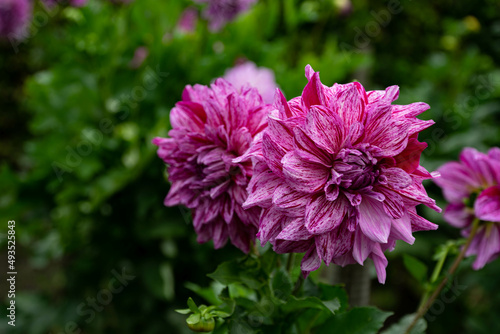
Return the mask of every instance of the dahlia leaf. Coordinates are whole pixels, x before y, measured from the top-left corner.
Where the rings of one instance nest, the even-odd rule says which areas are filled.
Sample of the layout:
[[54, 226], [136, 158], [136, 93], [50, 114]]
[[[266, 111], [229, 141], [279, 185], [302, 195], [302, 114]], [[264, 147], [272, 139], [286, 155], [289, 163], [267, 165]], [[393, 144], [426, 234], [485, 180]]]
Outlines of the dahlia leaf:
[[329, 319], [323, 324], [316, 328], [316, 333], [338, 333], [361, 334], [376, 334], [382, 328], [385, 321], [393, 312], [385, 312], [373, 307], [360, 307], [358, 308], [354, 308], [345, 313], [341, 313]]
[[[416, 314], [408, 314], [403, 317], [399, 322], [391, 326], [386, 330], [380, 333], [383, 334], [398, 334], [405, 333], [405, 331], [409, 326], [413, 320]], [[422, 318], [420, 318], [408, 334], [425, 334], [427, 327], [427, 322]]]
[[428, 269], [426, 265], [422, 262], [416, 258], [410, 255], [404, 253], [403, 257], [403, 261], [406, 268], [411, 275], [418, 281], [422, 283], [426, 282], [428, 275], [427, 276]]

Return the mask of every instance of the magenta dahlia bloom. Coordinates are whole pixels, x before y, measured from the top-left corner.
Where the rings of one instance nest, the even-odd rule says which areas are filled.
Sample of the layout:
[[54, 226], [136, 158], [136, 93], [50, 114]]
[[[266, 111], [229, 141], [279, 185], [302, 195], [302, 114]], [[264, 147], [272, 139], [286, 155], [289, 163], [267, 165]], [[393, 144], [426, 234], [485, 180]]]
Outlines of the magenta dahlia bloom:
[[248, 85], [257, 88], [265, 103], [273, 103], [274, 97], [274, 92], [277, 87], [275, 80], [274, 72], [270, 69], [263, 67], [258, 67], [252, 62], [249, 61], [239, 64], [226, 71], [223, 78], [225, 79], [239, 89], [244, 89]]
[[0, 0], [0, 36], [18, 38], [23, 35], [23, 32], [29, 22], [31, 15], [31, 4], [29, 0]]
[[482, 221], [474, 238], [466, 252], [465, 256], [477, 255], [473, 265], [474, 270], [481, 269], [487, 263], [495, 259], [500, 253], [500, 148], [491, 148], [487, 155], [472, 148], [465, 148], [461, 153], [459, 162], [448, 162], [438, 169], [442, 176], [434, 180], [443, 190], [445, 198], [449, 203], [444, 213], [444, 219], [453, 226], [462, 229], [462, 235], [467, 238], [470, 234], [472, 223], [476, 217]]
[[240, 14], [248, 10], [252, 4], [253, 4], [258, 0], [194, 0], [195, 2], [200, 3], [208, 3], [207, 8], [203, 11], [203, 15], [209, 22], [209, 26], [212, 31], [217, 31], [221, 29], [225, 24], [233, 20]]
[[256, 89], [250, 88], [239, 92], [229, 83], [223, 79], [218, 79], [210, 87], [199, 85], [185, 87], [182, 97], [182, 101], [177, 103], [170, 114], [172, 128], [169, 132], [169, 138], [154, 138], [153, 143], [158, 146], [158, 155], [167, 163], [169, 179], [172, 184], [164, 203], [167, 206], [184, 205], [192, 210], [194, 227], [200, 243], [213, 240], [215, 248], [223, 247], [229, 238], [233, 244], [247, 254], [251, 243], [255, 239], [260, 211], [259, 207], [243, 211], [242, 205], [247, 197], [246, 188], [253, 173], [253, 166], [249, 161], [233, 162], [235, 158], [239, 157], [247, 151], [255, 137], [259, 135], [267, 125], [267, 116], [272, 106], [264, 104]]
[[363, 264], [368, 257], [374, 261], [379, 282], [385, 283], [387, 261], [384, 251], [393, 249], [397, 239], [411, 244], [415, 241], [411, 232], [436, 229], [436, 225], [418, 216], [415, 207], [419, 204], [424, 204], [436, 210], [440, 210], [426, 193], [421, 180], [433, 178], [419, 163], [421, 152], [427, 145], [416, 140], [418, 133], [435, 122], [418, 120], [415, 116], [430, 108], [426, 103], [415, 103], [408, 105], [391, 105], [399, 94], [398, 86], [392, 86], [383, 91], [366, 92], [360, 83], [338, 84], [328, 88], [320, 82], [319, 74], [307, 65], [306, 76], [309, 81], [301, 95], [287, 102], [278, 89], [276, 94], [275, 107], [268, 119], [268, 126], [260, 142], [254, 146], [262, 148], [237, 160], [252, 156], [255, 164], [253, 177], [248, 188], [249, 196], [244, 205], [245, 209], [256, 206], [263, 208], [257, 237], [264, 243], [270, 241], [277, 253], [306, 252], [300, 265], [304, 275], [320, 267], [321, 261], [342, 265], [356, 263]]

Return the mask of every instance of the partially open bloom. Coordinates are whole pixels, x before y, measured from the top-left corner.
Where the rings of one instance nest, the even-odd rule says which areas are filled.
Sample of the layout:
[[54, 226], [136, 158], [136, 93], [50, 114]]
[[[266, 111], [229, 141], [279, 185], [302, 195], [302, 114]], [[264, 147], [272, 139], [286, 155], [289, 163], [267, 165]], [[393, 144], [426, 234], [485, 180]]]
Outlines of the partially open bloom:
[[234, 159], [244, 154], [250, 147], [253, 140], [267, 125], [267, 116], [272, 106], [264, 104], [256, 89], [249, 88], [239, 92], [224, 79], [218, 79], [209, 87], [200, 85], [188, 86], [184, 90], [181, 101], [171, 110], [170, 117], [172, 128], [169, 132], [169, 138], [154, 138], [153, 143], [158, 146], [158, 154], [168, 165], [169, 180], [172, 184], [164, 203], [168, 206], [183, 205], [192, 209], [194, 227], [200, 243], [213, 240], [215, 248], [223, 247], [229, 237], [233, 244], [244, 252], [248, 252], [251, 242], [255, 240], [260, 209], [243, 210], [242, 205], [247, 197], [246, 188], [253, 173], [252, 163], [248, 162], [233, 162]]
[[482, 222], [467, 251], [465, 256], [477, 255], [472, 267], [477, 270], [482, 268], [485, 264], [495, 259], [500, 253], [500, 148], [491, 148], [487, 155], [472, 148], [465, 148], [461, 153], [459, 162], [448, 162], [438, 169], [442, 176], [434, 180], [443, 190], [445, 198], [449, 203], [444, 213], [444, 219], [453, 226], [460, 228], [463, 236], [468, 237], [475, 218], [479, 218]]
[[239, 14], [248, 10], [252, 4], [253, 4], [258, 0], [194, 0], [195, 2], [202, 3], [208, 3], [207, 8], [203, 12], [204, 17], [209, 20], [209, 26], [212, 31], [217, 31], [221, 29], [226, 23], [231, 21], [235, 19]]
[[29, 0], [0, 0], [0, 36], [8, 37], [13, 38], [19, 39], [23, 36], [23, 31], [26, 27], [30, 19], [31, 15], [31, 4]]
[[418, 133], [435, 122], [418, 120], [415, 116], [430, 108], [426, 103], [415, 103], [408, 105], [391, 105], [400, 92], [397, 86], [392, 86], [383, 91], [366, 92], [360, 83], [338, 84], [328, 88], [320, 82], [319, 73], [306, 66], [306, 76], [309, 81], [301, 96], [288, 100], [277, 90], [274, 108], [268, 120], [268, 126], [252, 155], [255, 164], [254, 175], [249, 185], [249, 196], [243, 207], [247, 208], [257, 206], [263, 208], [257, 237], [265, 244], [269, 240], [277, 253], [306, 252], [300, 265], [304, 275], [318, 268], [323, 260], [326, 264], [334, 263], [342, 266], [353, 263], [363, 264], [368, 257], [374, 261], [379, 281], [385, 282], [387, 261], [384, 251], [393, 249], [397, 239], [413, 244], [415, 231], [437, 229], [436, 225], [429, 222], [418, 215], [415, 208], [420, 203], [439, 211], [433, 200], [427, 196], [421, 180], [433, 178], [419, 163], [421, 152], [427, 145], [416, 140]]
[[271, 69], [263, 67], [257, 67], [254, 62], [247, 61], [237, 65], [225, 72], [224, 78], [238, 89], [242, 89], [247, 85], [257, 88], [265, 103], [273, 103], [274, 97], [274, 92], [277, 87], [275, 80], [274, 72]]

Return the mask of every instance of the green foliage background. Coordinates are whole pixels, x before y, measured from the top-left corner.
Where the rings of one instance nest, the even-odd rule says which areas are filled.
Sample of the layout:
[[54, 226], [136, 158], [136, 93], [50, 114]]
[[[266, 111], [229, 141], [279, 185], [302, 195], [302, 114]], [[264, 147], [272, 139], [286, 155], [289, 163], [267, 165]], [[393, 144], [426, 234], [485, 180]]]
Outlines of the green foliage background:
[[[354, 0], [351, 13], [341, 14], [334, 0], [261, 0], [249, 11], [218, 33], [210, 33], [201, 19], [194, 33], [184, 33], [175, 27], [182, 10], [195, 4], [187, 0], [136, 0], [128, 5], [92, 0], [83, 8], [57, 7], [49, 14], [37, 2], [30, 37], [14, 48], [9, 41], [1, 41], [0, 77], [0, 229], [1, 263], [6, 263], [7, 220], [16, 220], [17, 318], [15, 330], [7, 326], [4, 315], [8, 300], [2, 290], [0, 331], [16, 333], [71, 333], [66, 324], [74, 321], [86, 333], [189, 333], [182, 316], [172, 310], [184, 307], [190, 292], [188, 282], [207, 287], [211, 281], [207, 276], [221, 262], [242, 255], [234, 246], [215, 251], [211, 244], [197, 245], [187, 211], [162, 206], [168, 187], [163, 162], [156, 157], [151, 138], [166, 135], [169, 127], [168, 115], [186, 84], [208, 84], [243, 57], [275, 71], [277, 82], [289, 99], [300, 94], [305, 84], [304, 68], [307, 63], [320, 72], [323, 84], [360, 80], [368, 91], [396, 84], [401, 88], [399, 104], [424, 101], [432, 106], [421, 118], [436, 120], [436, 125], [422, 133], [420, 139], [429, 143], [421, 164], [431, 171], [450, 159], [455, 161], [462, 147], [471, 146], [483, 151], [500, 144], [500, 8], [498, 1], [378, 1]], [[429, 324], [428, 333], [483, 333], [500, 332], [496, 315], [500, 312], [499, 263], [498, 259], [479, 272], [471, 271], [470, 260], [462, 265], [458, 280], [465, 287]], [[460, 235], [458, 231], [444, 224], [442, 216], [422, 207], [422, 215], [441, 225], [437, 232], [418, 232], [415, 246], [399, 245], [389, 258], [387, 283], [383, 286], [373, 281], [372, 304], [395, 314], [391, 321], [415, 310], [423, 287], [404, 268], [402, 254], [411, 254], [432, 268], [432, 256], [438, 244]], [[77, 307], [106, 288], [113, 277], [112, 270], [121, 271], [123, 267], [136, 278], [92, 319], [78, 314]], [[150, 54], [139, 68], [129, 66], [136, 48], [145, 46]], [[440, 190], [429, 182], [427, 191], [445, 207]], [[384, 16], [394, 4], [398, 12]]]

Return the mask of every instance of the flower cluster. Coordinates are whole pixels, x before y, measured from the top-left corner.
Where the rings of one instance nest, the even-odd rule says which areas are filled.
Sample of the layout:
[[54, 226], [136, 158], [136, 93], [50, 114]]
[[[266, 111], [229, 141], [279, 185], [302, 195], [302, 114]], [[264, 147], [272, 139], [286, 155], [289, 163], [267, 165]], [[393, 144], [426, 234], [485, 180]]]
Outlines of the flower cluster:
[[31, 4], [29, 0], [0, 0], [0, 36], [15, 38], [21, 36], [23, 31], [28, 23], [31, 15]]
[[[387, 261], [384, 251], [393, 249], [398, 239], [411, 244], [415, 241], [411, 232], [436, 229], [436, 225], [429, 222], [418, 215], [415, 208], [419, 203], [441, 211], [427, 195], [421, 181], [433, 178], [419, 163], [421, 152], [427, 145], [417, 140], [418, 133], [435, 122], [418, 120], [416, 116], [429, 108], [424, 102], [407, 105], [391, 105], [400, 93], [396, 85], [381, 91], [365, 91], [361, 84], [356, 82], [343, 85], [325, 86], [320, 82], [319, 74], [307, 66], [305, 75], [309, 81], [300, 96], [287, 101], [278, 89], [276, 94], [275, 107], [268, 118], [268, 127], [257, 145], [259, 149], [251, 154], [255, 164], [253, 177], [248, 187], [249, 196], [244, 204], [245, 208], [259, 207], [263, 209], [260, 221], [258, 236], [262, 243], [271, 242], [276, 253], [306, 252], [301, 264], [304, 275], [319, 268], [321, 261], [342, 265], [356, 263], [363, 264], [368, 257], [374, 261], [379, 281], [385, 283]], [[243, 161], [246, 155], [235, 161]]]
[[203, 15], [205, 18], [209, 20], [209, 26], [212, 31], [217, 31], [221, 29], [226, 23], [231, 21], [235, 19], [239, 14], [248, 10], [252, 4], [256, 3], [256, 0], [194, 0], [195, 2], [202, 3], [208, 3], [208, 7], [204, 10]]
[[487, 155], [472, 148], [465, 148], [461, 153], [459, 162], [448, 162], [438, 169], [442, 176], [434, 180], [443, 190], [444, 195], [449, 204], [444, 213], [444, 219], [453, 226], [462, 229], [463, 236], [468, 237], [471, 231], [473, 220], [477, 218], [487, 223], [481, 224], [467, 251], [465, 256], [477, 255], [472, 267], [477, 270], [482, 268], [485, 264], [495, 259], [500, 253], [500, 215], [500, 148], [491, 148]]
[[169, 138], [154, 138], [153, 143], [159, 147], [158, 154], [168, 165], [169, 178], [172, 184], [164, 203], [168, 206], [183, 205], [192, 209], [194, 227], [200, 243], [212, 240], [216, 249], [224, 246], [228, 238], [238, 248], [247, 253], [251, 243], [255, 240], [260, 209], [243, 210], [242, 205], [247, 197], [246, 189], [253, 172], [252, 164], [248, 161], [234, 163], [233, 159], [240, 157], [249, 149], [255, 137], [267, 127], [267, 116], [272, 106], [263, 103], [261, 97], [255, 88], [247, 88], [239, 91], [224, 79], [218, 79], [209, 87], [200, 85], [188, 86], [184, 90], [181, 101], [171, 110], [170, 117], [172, 128], [169, 132]]

